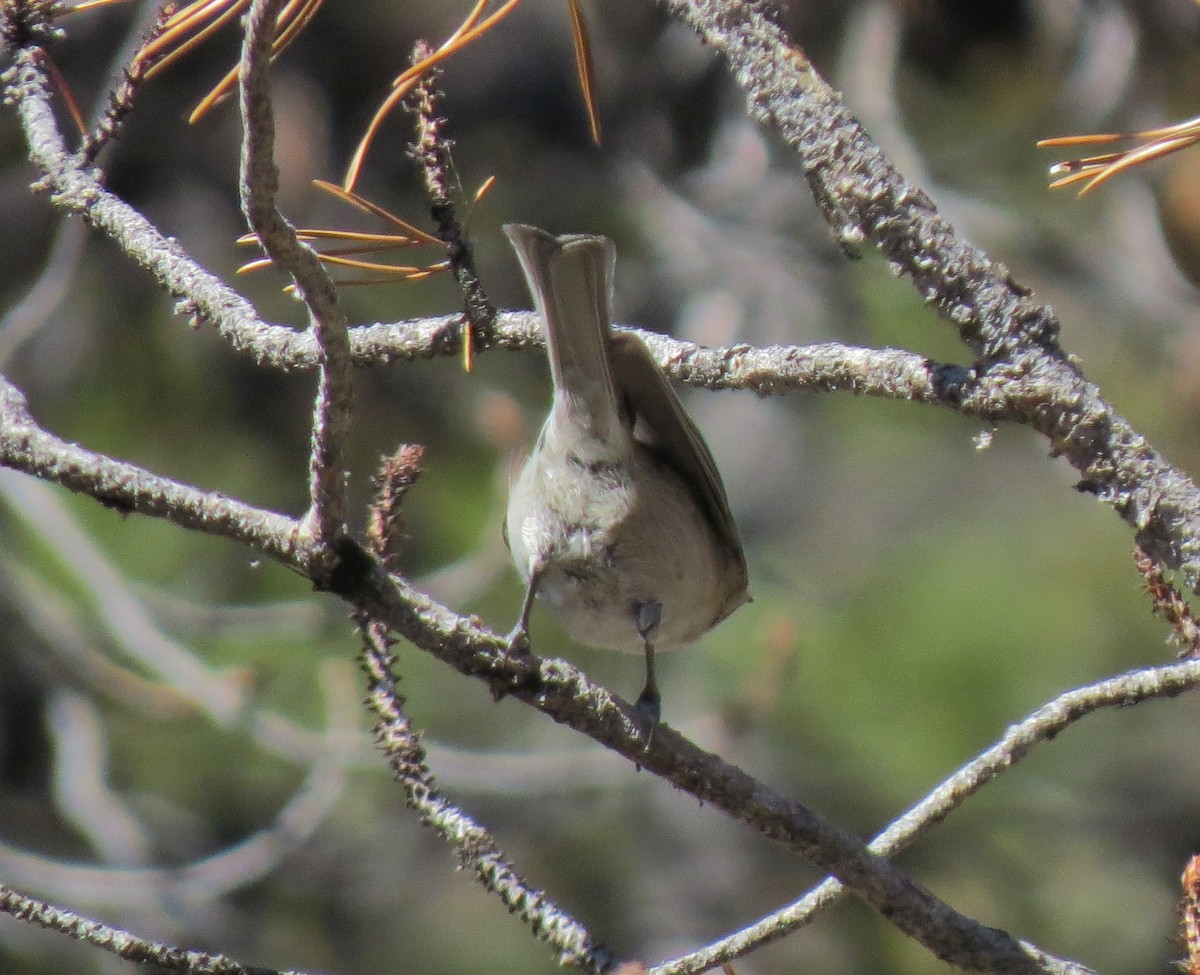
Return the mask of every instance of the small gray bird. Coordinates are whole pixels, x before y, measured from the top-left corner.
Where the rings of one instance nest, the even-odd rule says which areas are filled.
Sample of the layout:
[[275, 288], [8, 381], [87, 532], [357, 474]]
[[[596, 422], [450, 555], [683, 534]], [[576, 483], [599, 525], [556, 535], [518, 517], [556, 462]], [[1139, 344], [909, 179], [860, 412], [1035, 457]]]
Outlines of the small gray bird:
[[553, 236], [532, 226], [509, 225], [504, 228], [517, 253], [545, 329], [553, 383], [553, 404], [538, 441], [511, 489], [505, 525], [506, 541], [527, 589], [518, 621], [508, 640], [512, 652], [527, 651], [531, 604], [537, 594], [574, 639], [589, 646], [645, 654], [647, 680], [636, 705], [653, 728], [661, 713], [661, 701], [655, 677], [654, 651], [691, 643], [749, 600], [747, 570], [741, 543], [712, 454], [644, 343], [631, 333], [611, 330], [609, 309], [616, 250], [607, 238], [588, 235]]

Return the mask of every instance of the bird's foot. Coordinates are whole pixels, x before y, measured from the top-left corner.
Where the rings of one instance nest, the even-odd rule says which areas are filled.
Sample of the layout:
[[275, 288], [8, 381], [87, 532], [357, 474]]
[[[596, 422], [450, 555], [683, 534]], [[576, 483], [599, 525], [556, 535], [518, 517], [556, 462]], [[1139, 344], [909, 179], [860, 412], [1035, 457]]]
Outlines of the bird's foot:
[[653, 734], [661, 719], [661, 698], [656, 689], [646, 688], [641, 693], [635, 703], [634, 710], [639, 719], [644, 740], [644, 747], [648, 750], [652, 741]]
[[511, 656], [526, 657], [531, 656], [531, 646], [527, 627], [519, 623], [506, 637], [506, 644], [505, 653]]

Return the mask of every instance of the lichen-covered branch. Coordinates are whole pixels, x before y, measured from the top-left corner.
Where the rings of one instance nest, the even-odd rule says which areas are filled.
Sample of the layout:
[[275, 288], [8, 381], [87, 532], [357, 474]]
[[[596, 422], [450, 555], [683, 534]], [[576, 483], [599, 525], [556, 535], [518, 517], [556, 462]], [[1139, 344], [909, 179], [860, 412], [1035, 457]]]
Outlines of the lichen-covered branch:
[[[1200, 661], [1193, 660], [1137, 670], [1063, 693], [1008, 728], [1000, 740], [950, 776], [874, 838], [867, 848], [879, 856], [895, 857], [991, 781], [1013, 767], [1035, 746], [1052, 740], [1082, 718], [1101, 709], [1128, 706], [1149, 700], [1170, 698], [1195, 688], [1200, 682]], [[650, 975], [694, 975], [739, 958], [810, 923], [818, 913], [840, 899], [847, 890], [839, 881], [829, 878], [797, 900], [736, 933], [696, 951], [656, 966]]]
[[358, 547], [346, 542], [340, 548], [341, 564], [330, 581], [331, 588], [367, 614], [463, 673], [485, 679], [497, 691], [526, 702], [557, 721], [587, 735], [691, 795], [737, 819], [772, 841], [837, 877], [887, 919], [945, 961], [965, 969], [1001, 973], [1088, 973], [1087, 967], [1052, 957], [1002, 932], [964, 917], [887, 860], [873, 855], [857, 837], [827, 821], [799, 802], [780, 795], [740, 769], [701, 749], [666, 725], [660, 725], [648, 747], [633, 706], [590, 682], [580, 671], [562, 660], [535, 660], [505, 654], [506, 641], [469, 619], [459, 617], [380, 568]]
[[110, 458], [61, 439], [42, 429], [30, 416], [23, 393], [0, 376], [0, 464], [86, 494], [115, 510], [163, 518], [187, 529], [237, 540], [263, 553], [309, 570], [309, 550], [299, 542], [299, 524], [293, 519], [208, 491], [175, 482], [129, 463]]
[[0, 912], [94, 945], [125, 960], [187, 975], [302, 975], [294, 971], [277, 972], [257, 966], [247, 966], [219, 954], [185, 950], [142, 939], [129, 932], [54, 906], [0, 884]]
[[956, 235], [925, 192], [907, 182], [866, 134], [836, 92], [818, 74], [802, 51], [751, 0], [660, 0], [677, 17], [690, 25], [723, 56], [747, 96], [751, 115], [778, 133], [798, 154], [819, 208], [840, 239], [851, 244], [867, 240], [885, 255], [896, 273], [909, 278], [917, 292], [951, 322], [976, 358], [978, 382], [1011, 387], [996, 418], [1028, 423], [1047, 436], [1053, 453], [1063, 455], [1081, 474], [1080, 487], [1113, 507], [1134, 529], [1137, 543], [1157, 560], [1182, 572], [1190, 589], [1200, 593], [1200, 495], [1194, 482], [1170, 464], [1101, 397], [1098, 387], [1085, 379], [1058, 344], [1059, 323], [1049, 308], [1035, 302], [1004, 266]]
[[[317, 579], [374, 620], [378, 620], [467, 675], [483, 678], [495, 689], [525, 701], [746, 824], [837, 877], [900, 928], [947, 961], [965, 968], [999, 972], [1085, 972], [1083, 968], [1054, 960], [1004, 934], [963, 917], [888, 861], [872, 855], [858, 838], [824, 820], [803, 804], [779, 795], [739, 769], [702, 750], [663, 724], [648, 749], [632, 706], [619, 700], [564, 661], [537, 661], [505, 654], [505, 640], [469, 619], [457, 615], [384, 570], [354, 543], [344, 540], [336, 545], [337, 561], [328, 575], [322, 566]], [[313, 540], [298, 532], [296, 522], [168, 481], [142, 470], [59, 441], [33, 424], [18, 390], [8, 384], [0, 405], [0, 462], [92, 494], [114, 507], [167, 518], [181, 525], [233, 538], [312, 574], [318, 569]]]
[[447, 799], [435, 785], [423, 748], [405, 712], [393, 672], [393, 658], [384, 627], [364, 619], [364, 668], [368, 676], [368, 705], [376, 715], [375, 739], [404, 789], [407, 802], [436, 833], [451, 846], [462, 865], [474, 873], [481, 884], [530, 926], [536, 936], [556, 948], [561, 962], [598, 975], [610, 971], [616, 962], [607, 950], [595, 942], [586, 927], [521, 877], [499, 848], [489, 830]]
[[290, 273], [310, 313], [311, 331], [317, 346], [318, 386], [314, 407], [309, 468], [310, 506], [303, 527], [316, 537], [316, 557], [323, 558], [346, 527], [346, 497], [345, 442], [350, 433], [353, 378], [346, 316], [338, 304], [335, 286], [316, 254], [302, 243], [276, 206], [279, 177], [274, 158], [274, 120], [268, 78], [278, 15], [283, 0], [254, 0], [247, 15], [240, 71], [243, 130], [240, 180], [242, 205], [249, 225], [274, 264]]

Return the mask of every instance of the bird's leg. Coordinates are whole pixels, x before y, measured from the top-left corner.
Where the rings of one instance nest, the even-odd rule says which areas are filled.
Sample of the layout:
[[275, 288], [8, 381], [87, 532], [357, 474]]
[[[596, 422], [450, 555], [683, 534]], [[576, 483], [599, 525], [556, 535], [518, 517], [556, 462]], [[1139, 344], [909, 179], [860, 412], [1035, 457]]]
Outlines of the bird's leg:
[[507, 653], [522, 656], [530, 655], [529, 626], [529, 620], [533, 605], [544, 566], [540, 564], [533, 564], [531, 568], [527, 587], [518, 621], [507, 637]]
[[654, 651], [654, 641], [660, 626], [662, 606], [656, 599], [636, 604], [636, 624], [638, 632], [644, 642], [646, 673], [645, 685], [635, 704], [635, 709], [646, 722], [651, 733], [661, 718], [661, 698], [656, 679]]

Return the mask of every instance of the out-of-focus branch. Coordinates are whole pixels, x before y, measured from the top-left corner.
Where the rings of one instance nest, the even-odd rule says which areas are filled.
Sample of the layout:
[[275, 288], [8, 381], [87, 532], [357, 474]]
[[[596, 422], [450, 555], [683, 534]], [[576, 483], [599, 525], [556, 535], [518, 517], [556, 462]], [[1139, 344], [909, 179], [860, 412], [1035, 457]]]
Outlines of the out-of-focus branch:
[[327, 699], [328, 727], [318, 734], [320, 742], [301, 784], [268, 824], [220, 849], [179, 865], [156, 867], [124, 866], [65, 861], [15, 848], [0, 840], [0, 876], [18, 885], [56, 891], [56, 898], [76, 903], [119, 903], [142, 910], [158, 908], [165, 904], [209, 904], [274, 872], [284, 858], [303, 846], [317, 829], [333, 813], [344, 790], [347, 767], [343, 742], [351, 732], [356, 708], [353, 670], [347, 661], [337, 661], [322, 668], [321, 685]]
[[39, 275], [22, 300], [9, 309], [0, 319], [0, 368], [6, 368], [14, 352], [51, 318], [73, 283], [73, 274], [84, 252], [86, 229], [77, 222], [63, 217], [57, 226], [53, 242]]
[[[1038, 744], [1051, 740], [1084, 717], [1098, 710], [1176, 696], [1200, 685], [1200, 662], [1189, 661], [1133, 671], [1061, 694], [1010, 727], [996, 743], [950, 776], [871, 841], [868, 847], [876, 855], [892, 857], [908, 847], [987, 784], [1011, 768]], [[704, 948], [655, 967], [650, 975], [691, 975], [711, 969], [745, 955], [810, 923], [818, 913], [844, 896], [845, 886], [831, 877], [800, 898], [747, 927]]]
[[751, 0], [660, 0], [676, 17], [690, 25], [726, 59], [734, 76], [747, 94], [751, 115], [780, 134], [799, 155], [816, 202], [840, 240], [850, 245], [867, 239], [885, 255], [896, 273], [911, 278], [914, 288], [947, 318], [980, 361], [979, 374], [1017, 382], [1035, 393], [1024, 405], [1015, 400], [1011, 418], [1033, 423], [1082, 475], [1081, 487], [1112, 506], [1134, 528], [1137, 544], [1165, 565], [1181, 570], [1191, 590], [1200, 592], [1200, 492], [1189, 478], [1166, 462], [1136, 430], [1104, 401], [1097, 387], [1082, 376], [1058, 344], [1059, 323], [1048, 307], [1035, 303], [1004, 266], [958, 237], [923, 190], [907, 182], [866, 134], [836, 92], [817, 73], [801, 50]]
[[[304, 843], [332, 811], [344, 787], [345, 769], [339, 758], [339, 742], [348, 732], [352, 713], [353, 683], [350, 668], [343, 663], [336, 669], [326, 668], [321, 685], [327, 691], [329, 723], [325, 736], [329, 746], [316, 760], [301, 785], [271, 824], [223, 851], [175, 868], [149, 869], [70, 865], [0, 846], [0, 859], [8, 875], [24, 871], [30, 883], [62, 890], [74, 885], [79, 899], [108, 900], [119, 890], [124, 904], [214, 900], [272, 871], [283, 857]], [[277, 975], [270, 968], [244, 965], [222, 955], [185, 950], [153, 942], [48, 903], [0, 884], [0, 911], [91, 944], [127, 960], [187, 975]], [[300, 975], [291, 971], [279, 975]]]
[[298, 240], [294, 229], [284, 218], [276, 206], [279, 178], [274, 159], [274, 119], [268, 77], [276, 31], [276, 19], [284, 0], [254, 0], [247, 15], [240, 70], [243, 134], [240, 179], [242, 205], [250, 228], [273, 263], [290, 274], [310, 313], [310, 331], [317, 343], [319, 370], [311, 439], [310, 474], [310, 507], [302, 526], [316, 537], [315, 558], [326, 560], [330, 547], [345, 530], [346, 502], [345, 442], [350, 432], [353, 372], [349, 349], [348, 323], [338, 303], [335, 286], [316, 254]]

